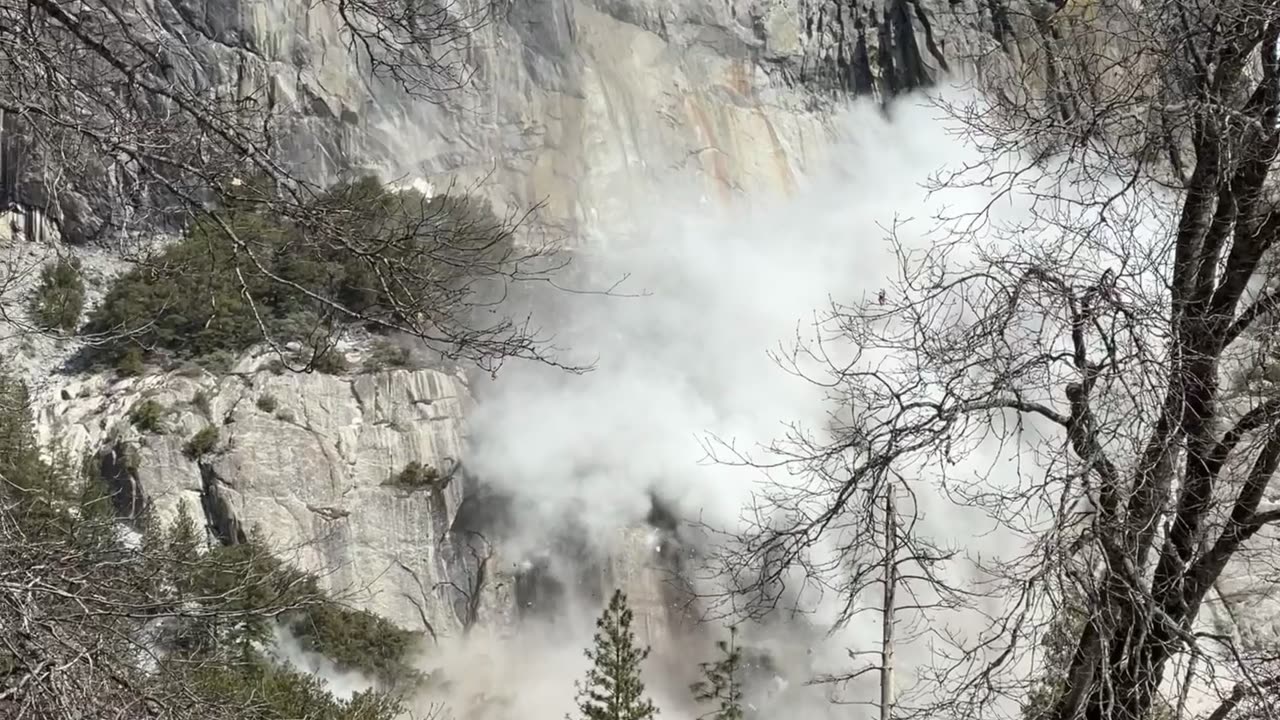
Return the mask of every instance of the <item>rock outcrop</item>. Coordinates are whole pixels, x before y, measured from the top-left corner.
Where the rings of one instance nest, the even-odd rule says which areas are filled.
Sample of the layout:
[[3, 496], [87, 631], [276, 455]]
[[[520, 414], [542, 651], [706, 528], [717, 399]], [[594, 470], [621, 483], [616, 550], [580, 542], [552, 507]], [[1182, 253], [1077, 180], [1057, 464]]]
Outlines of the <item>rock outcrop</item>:
[[[273, 0], [148, 0], [140, 6], [183, 52], [176, 66], [193, 87], [235, 88], [247, 96], [268, 88], [273, 102], [289, 109], [286, 145], [298, 163], [319, 179], [353, 167], [435, 185], [473, 185], [513, 213], [538, 205], [540, 226], [578, 244], [604, 243], [675, 183], [712, 203], [739, 193], [786, 193], [823, 155], [831, 133], [831, 99], [861, 95], [884, 98], [935, 83], [946, 73], [982, 71], [1022, 59], [1027, 0], [492, 0], [493, 18], [462, 46], [459, 57], [475, 76], [468, 87], [424, 103], [389, 81], [370, 78], [341, 32], [328, 4]], [[459, 376], [429, 369], [395, 370], [347, 376], [277, 374], [252, 368], [222, 377], [165, 373], [118, 381], [104, 376], [51, 377], [48, 371], [69, 349], [43, 337], [19, 352], [24, 378], [40, 380], [38, 426], [44, 439], [75, 453], [95, 453], [125, 518], [151, 507], [164, 519], [185, 503], [221, 542], [236, 543], [258, 530], [284, 557], [320, 574], [329, 588], [399, 624], [436, 635], [455, 634], [477, 623], [502, 626], [557, 600], [571, 581], [588, 597], [615, 583], [628, 588], [644, 640], [658, 640], [680, 617], [664, 575], [678, 560], [659, 529], [630, 527], [593, 553], [573, 579], [521, 558], [503, 558], [467, 504], [476, 502], [476, 483], [459, 464], [466, 442], [467, 383]], [[12, 118], [0, 118], [0, 204], [46, 206], [71, 242], [91, 235], [113, 209], [84, 189], [51, 196], [23, 149]], [[163, 408], [163, 432], [142, 432], [129, 419], [131, 409], [148, 400]], [[22, 226], [19, 255], [35, 270], [38, 220], [25, 214]], [[209, 452], [189, 452], [187, 441], [208, 427], [218, 436]], [[6, 304], [22, 294], [19, 285], [4, 290]], [[105, 257], [91, 266], [104, 274], [111, 264]]]
[[[478, 497], [476, 482], [461, 465], [468, 394], [463, 378], [431, 369], [393, 370], [347, 376], [250, 371], [219, 377], [192, 371], [114, 380], [93, 376], [46, 387], [36, 421], [42, 440], [75, 455], [93, 454], [124, 518], [135, 518], [148, 509], [163, 522], [173, 518], [182, 504], [222, 543], [243, 542], [256, 531], [285, 559], [316, 573], [337, 596], [429, 635], [445, 636], [482, 623], [497, 631], [564, 592], [566, 579], [501, 555], [492, 518], [459, 515], [468, 494]], [[573, 593], [589, 599], [620, 583], [630, 590], [645, 637], [664, 636], [675, 612], [664, 574], [669, 562], [657, 530], [636, 528], [620, 531], [613, 548], [592, 548], [592, 559], [578, 573]], [[159, 426], [139, 429], [136, 411], [145, 403], [158, 410]], [[191, 439], [201, 432], [217, 434], [210, 446], [194, 453]], [[549, 596], [545, 583], [561, 586]]]
[[[139, 4], [151, 31], [163, 33], [175, 72], [189, 85], [266, 94], [289, 114], [286, 145], [315, 178], [356, 167], [433, 184], [474, 184], [513, 212], [539, 204], [541, 225], [575, 243], [599, 243], [605, 226], [617, 233], [672, 183], [684, 183], [710, 203], [738, 193], [783, 193], [823, 154], [830, 132], [828, 109], [835, 96], [869, 94], [884, 97], [922, 86], [985, 53], [1007, 54], [1012, 31], [1001, 0], [548, 0], [544, 2], [494, 1], [491, 18], [460, 46], [459, 58], [473, 75], [470, 87], [422, 101], [360, 64], [329, 3], [300, 4], [290, 0], [183, 0]], [[535, 607], [546, 582], [496, 557], [473, 527], [454, 527], [466, 495], [464, 474], [449, 475], [463, 451], [467, 389], [461, 378], [427, 369], [342, 377], [248, 372], [223, 376], [169, 374], [130, 379], [49, 376], [47, 369], [69, 354], [72, 343], [39, 337], [11, 348], [24, 377], [38, 386], [40, 431], [72, 452], [95, 452], [126, 517], [151, 506], [164, 518], [185, 501], [223, 542], [236, 542], [257, 528], [285, 555], [324, 575], [329, 586], [403, 625], [448, 633], [486, 616], [510, 616]], [[11, 116], [0, 131], [0, 195], [6, 202], [47, 207], [69, 242], [89, 237], [112, 209], [86, 192], [45, 193]], [[658, 575], [672, 559], [649, 527], [622, 533], [615, 548], [598, 549], [586, 585], [629, 582], [646, 629], [666, 625], [670, 603]], [[130, 410], [145, 401], [164, 408], [165, 433], [142, 433], [129, 423]], [[10, 240], [6, 245], [35, 270], [54, 245]], [[203, 427], [217, 431], [216, 448], [196, 459], [183, 446]], [[396, 479], [413, 462], [440, 474], [433, 482], [408, 487]], [[111, 274], [110, 258], [82, 248], [94, 274]], [[46, 237], [29, 217], [22, 219], [27, 241]]]
[[[261, 531], [282, 556], [322, 575], [329, 588], [406, 626], [422, 628], [424, 616], [437, 625], [452, 622], [450, 593], [439, 592], [435, 585], [454, 574], [449, 570], [451, 523], [461, 500], [461, 482], [451, 475], [461, 457], [461, 426], [467, 390], [459, 378], [431, 370], [398, 370], [355, 376], [276, 374], [266, 370], [222, 377], [179, 373], [113, 381], [98, 377], [68, 382], [40, 412], [37, 424], [47, 439], [74, 453], [97, 453], [102, 474], [115, 491], [119, 510], [128, 518], [150, 506], [161, 519], [172, 518], [181, 502], [224, 543], [242, 542], [250, 532]], [[143, 402], [160, 408], [160, 432], [138, 430], [129, 416]], [[217, 434], [212, 449], [196, 457], [187, 446], [189, 439], [206, 428]], [[441, 471], [433, 480], [402, 480], [401, 473], [412, 464]]]
[[[995, 63], [1018, 54], [1009, 0], [550, 0], [539, 2], [493, 0], [490, 5], [451, 4], [452, 11], [476, 16], [487, 6], [492, 18], [467, 38], [448, 47], [470, 85], [423, 101], [390, 79], [371, 76], [334, 14], [334, 4], [285, 0], [149, 0], [140, 5], [153, 32], [164, 34], [173, 68], [189, 86], [218, 88], [243, 96], [264, 97], [291, 117], [283, 140], [297, 161], [321, 179], [349, 167], [375, 170], [387, 177], [425, 178], [437, 183], [486, 181], [488, 191], [513, 210], [545, 202], [543, 219], [574, 238], [590, 237], [602, 218], [624, 216], [646, 201], [645, 186], [686, 176], [711, 198], [724, 193], [785, 190], [821, 152], [828, 129], [823, 109], [833, 94], [872, 94], [883, 97], [928, 85], [947, 71]], [[0, 134], [0, 200], [49, 207], [70, 239], [90, 237], [113, 210], [86, 192], [45, 192], [36, 159], [22, 153], [21, 132], [10, 117]]]

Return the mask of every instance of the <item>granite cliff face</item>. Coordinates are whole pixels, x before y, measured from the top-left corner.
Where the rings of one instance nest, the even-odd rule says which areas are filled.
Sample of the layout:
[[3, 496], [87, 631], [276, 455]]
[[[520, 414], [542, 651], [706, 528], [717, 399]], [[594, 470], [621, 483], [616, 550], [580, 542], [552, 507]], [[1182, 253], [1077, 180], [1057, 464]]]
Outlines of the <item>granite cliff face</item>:
[[[461, 501], [461, 481], [418, 486], [398, 485], [395, 479], [412, 461], [448, 470], [461, 456], [461, 420], [467, 392], [459, 378], [434, 371], [397, 371], [348, 377], [278, 374], [266, 370], [218, 377], [205, 374], [153, 375], [135, 379], [109, 380], [98, 376], [68, 381], [40, 411], [39, 428], [70, 451], [96, 453], [101, 473], [115, 491], [120, 514], [131, 518], [149, 506], [163, 519], [172, 518], [182, 502], [223, 542], [236, 543], [255, 530], [265, 533], [286, 558], [324, 573], [330, 589], [355, 593], [353, 600], [408, 626], [422, 627], [421, 611], [446, 627], [452, 613], [447, 594], [430, 591], [439, 579], [451, 576], [447, 555], [450, 524]], [[129, 417], [143, 402], [159, 409], [160, 429], [139, 430]], [[209, 427], [218, 437], [210, 451], [195, 458], [185, 447], [189, 438]]]
[[[320, 178], [353, 167], [434, 185], [472, 183], [513, 212], [540, 204], [538, 220], [571, 243], [604, 243], [603, 227], [617, 233], [671, 183], [684, 183], [709, 203], [740, 193], [785, 193], [822, 153], [831, 131], [828, 112], [834, 98], [858, 94], [887, 96], [929, 84], [947, 70], [980, 67], [979, 55], [1009, 58], [1012, 32], [1002, 0], [695, 0], [687, 3], [655, 0], [494, 0], [489, 20], [457, 48], [473, 82], [427, 103], [366, 74], [326, 3], [309, 7], [289, 0], [180, 0], [142, 3], [139, 17], [164, 37], [182, 79], [197, 86], [238, 88], [245, 96], [267, 89], [272, 102], [291, 109], [286, 146]], [[461, 377], [432, 370], [401, 370], [344, 377], [277, 375], [244, 362], [240, 372], [223, 377], [175, 373], [132, 379], [50, 376], [47, 371], [74, 348], [43, 338], [9, 344], [41, 398], [38, 420], [42, 434], [73, 452], [94, 452], [127, 517], [150, 505], [164, 518], [185, 501], [223, 542], [235, 542], [257, 527], [283, 554], [324, 575], [331, 588], [406, 626], [444, 634], [481, 621], [499, 624], [553, 601], [564, 581], [497, 557], [486, 534], [471, 526], [478, 511], [462, 512], [475, 479], [456, 469], [464, 447], [468, 389]], [[649, 631], [664, 632], [674, 611], [660, 575], [673, 563], [672, 550], [652, 528], [622, 532], [616, 549], [595, 548], [580, 581], [589, 595], [616, 581], [628, 586]], [[49, 212], [68, 241], [86, 235], [110, 211], [88, 193], [62, 192]], [[11, 134], [2, 134], [5, 199], [38, 206], [47, 199]], [[130, 411], [146, 401], [164, 409], [164, 433], [142, 433], [129, 422]], [[57, 249], [54, 244], [19, 242], [8, 253], [33, 270]], [[444, 478], [424, 487], [406, 487], [395, 480], [412, 462], [437, 470]], [[217, 448], [197, 459], [183, 452], [187, 439], [206, 426], [218, 432]], [[13, 215], [5, 234], [51, 240], [32, 219]], [[116, 269], [108, 255], [84, 248], [85, 265], [104, 280]]]
[[[944, 73], [1000, 64], [1018, 55], [1015, 27], [1007, 0], [554, 0], [542, 2], [469, 0], [449, 6], [454, 13], [489, 19], [467, 38], [445, 48], [470, 84], [424, 101], [389, 80], [371, 78], [327, 3], [304, 4], [288, 0], [145, 0], [137, 10], [140, 22], [160, 36], [177, 77], [192, 87], [215, 87], [266, 100], [292, 115], [281, 141], [320, 178], [351, 167], [377, 170], [387, 176], [468, 183], [485, 178], [487, 191], [514, 210], [545, 202], [543, 218], [578, 239], [591, 237], [601, 218], [625, 216], [646, 200], [645, 187], [687, 177], [711, 200], [726, 193], [786, 190], [822, 150], [828, 129], [823, 109], [834, 95], [865, 94], [887, 96], [926, 85]], [[89, 236], [109, 212], [90, 192], [49, 192], [11, 130], [0, 134], [0, 191], [6, 199], [49, 208], [69, 239]]]
[[[436, 186], [471, 183], [513, 212], [540, 204], [537, 220], [571, 243], [602, 245], [674, 186], [686, 187], [704, 202], [788, 192], [821, 157], [830, 141], [832, 100], [853, 95], [889, 96], [929, 84], [946, 73], [996, 72], [1029, 59], [1024, 46], [1032, 4], [985, 0], [495, 0], [493, 19], [461, 49], [475, 82], [434, 102], [416, 101], [392, 85], [367, 79], [322, 3], [311, 11], [290, 0], [178, 0], [147, 5], [150, 16], [188, 52], [185, 69], [196, 84], [270, 89], [277, 102], [293, 107], [287, 144], [318, 177], [354, 166]], [[504, 509], [464, 467], [470, 392], [464, 375], [427, 368], [359, 372], [343, 376], [275, 374], [251, 357], [229, 375], [154, 373], [135, 379], [50, 373], [76, 348], [43, 337], [19, 341], [6, 332], [0, 345], [37, 389], [39, 432], [71, 453], [93, 453], [126, 519], [151, 506], [164, 519], [185, 503], [223, 543], [262, 531], [282, 556], [320, 574], [331, 590], [406, 627], [442, 638], [479, 626], [501, 633], [526, 617], [552, 612], [568, 593], [597, 598], [616, 584], [628, 590], [645, 642], [677, 634], [684, 604], [666, 580], [679, 567], [681, 547], [664, 523], [620, 530], [610, 546], [548, 548], [547, 557], [505, 557], [500, 549]], [[1275, 637], [1274, 584], [1244, 560], [1223, 579], [1202, 620], [1248, 641]], [[0, 226], [7, 264], [28, 278], [64, 247], [38, 231], [39, 217], [11, 215]], [[63, 193], [51, 213], [73, 241], [110, 211], [87, 194]], [[23, 179], [13, 141], [0, 133], [0, 182], [6, 199], [39, 204], [39, 184]], [[75, 251], [101, 286], [118, 268], [108, 252], [89, 246]], [[130, 412], [148, 402], [162, 409], [163, 432], [139, 430]], [[208, 427], [217, 433], [216, 446], [196, 458], [186, 451], [187, 440]], [[26, 282], [0, 287], [0, 302], [19, 306]], [[414, 464], [437, 473], [420, 482], [401, 479]], [[574, 567], [556, 566], [555, 557], [575, 559]]]
[[[282, 557], [320, 574], [327, 587], [344, 599], [434, 637], [451, 636], [478, 624], [500, 632], [523, 616], [554, 613], [566, 579], [522, 558], [502, 558], [495, 510], [462, 464], [468, 389], [462, 377], [434, 370], [392, 370], [347, 376], [283, 374], [255, 367], [262, 359], [246, 359], [237, 372], [220, 377], [198, 372], [179, 372], [124, 379], [90, 376], [45, 385], [36, 420], [43, 439], [77, 455], [90, 454], [113, 492], [122, 518], [134, 518], [147, 508], [163, 521], [172, 519], [182, 504], [223, 543], [241, 542], [252, 532], [262, 533]], [[659, 529], [634, 528], [619, 532], [615, 548], [584, 548], [574, 590], [588, 597], [601, 595], [617, 581], [627, 585], [640, 611], [642, 635], [654, 639], [666, 633], [674, 616], [664, 574], [674, 566]], [[208, 451], [195, 457], [187, 445], [192, 436], [211, 429], [218, 438]], [[146, 404], [158, 410], [158, 426], [139, 429], [135, 411]], [[415, 464], [439, 472], [426, 480], [405, 478], [404, 471]]]

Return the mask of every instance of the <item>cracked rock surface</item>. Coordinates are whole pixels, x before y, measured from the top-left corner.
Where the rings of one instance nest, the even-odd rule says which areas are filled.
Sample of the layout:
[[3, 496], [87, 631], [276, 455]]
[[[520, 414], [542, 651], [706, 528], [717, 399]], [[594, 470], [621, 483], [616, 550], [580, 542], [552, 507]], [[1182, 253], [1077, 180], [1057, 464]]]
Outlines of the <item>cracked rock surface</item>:
[[[461, 427], [466, 390], [460, 378], [431, 370], [396, 370], [367, 375], [274, 374], [268, 370], [219, 378], [175, 374], [111, 381], [96, 376], [68, 381], [40, 411], [36, 422], [45, 440], [57, 439], [71, 452], [98, 452], [105, 479], [122, 492], [118, 498], [125, 514], [150, 505], [162, 519], [171, 518], [182, 502], [224, 542], [241, 541], [249, 531], [263, 532], [282, 556], [321, 574], [329, 588], [403, 625], [421, 627], [420, 609], [441, 625], [452, 619], [448, 597], [430, 589], [449, 572], [444, 566], [451, 522], [461, 498], [461, 483], [447, 482], [438, 488], [398, 487], [393, 479], [411, 462], [446, 469], [461, 456]], [[129, 423], [129, 409], [147, 400], [163, 407], [162, 433], [142, 433]], [[218, 431], [216, 449], [195, 459], [183, 451], [188, 439], [206, 426]], [[415, 573], [426, 586], [425, 598], [418, 590]]]
[[[679, 177], [711, 201], [735, 192], [786, 191], [820, 155], [830, 129], [826, 112], [831, 98], [851, 93], [886, 97], [938, 81], [943, 73], [1018, 57], [1016, 12], [1027, 0], [504, 0], [492, 4], [495, 16], [458, 54], [475, 83], [469, 88], [426, 103], [394, 85], [369, 77], [350, 49], [329, 4], [276, 0], [146, 0], [139, 5], [155, 32], [162, 33], [176, 71], [194, 88], [219, 88], [243, 96], [265, 93], [290, 116], [280, 140], [293, 159], [318, 179], [348, 168], [373, 169], [388, 178], [423, 179], [442, 186], [455, 179], [462, 187], [485, 178], [485, 190], [499, 205], [520, 211], [542, 202], [541, 219], [576, 240], [586, 240], [600, 231], [600, 218], [625, 216], [652, 198], [651, 189]], [[54, 196], [67, 239], [90, 237], [111, 209], [90, 191], [45, 193], [36, 177], [0, 194], [41, 206]], [[0, 165], [20, 162], [13, 134], [0, 131]]]

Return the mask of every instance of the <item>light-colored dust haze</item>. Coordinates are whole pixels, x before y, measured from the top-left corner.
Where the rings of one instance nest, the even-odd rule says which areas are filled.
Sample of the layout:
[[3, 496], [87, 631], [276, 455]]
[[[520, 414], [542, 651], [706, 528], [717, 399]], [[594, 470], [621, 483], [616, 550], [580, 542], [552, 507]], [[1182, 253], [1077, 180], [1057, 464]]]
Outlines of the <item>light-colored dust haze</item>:
[[[930, 198], [922, 185], [935, 171], [975, 161], [978, 155], [942, 119], [942, 110], [923, 102], [902, 101], [893, 107], [890, 120], [869, 102], [852, 105], [837, 121], [838, 136], [790, 198], [744, 197], [728, 207], [676, 186], [662, 206], [636, 206], [624, 225], [638, 231], [615, 235], [574, 259], [575, 268], [600, 282], [627, 276], [614, 296], [558, 295], [552, 312], [536, 316], [574, 363], [595, 360], [595, 370], [579, 376], [517, 363], [475, 388], [479, 408], [470, 419], [473, 453], [467, 464], [480, 477], [513, 498], [518, 530], [504, 551], [509, 557], [538, 551], [569, 523], [601, 542], [617, 529], [644, 522], [656, 494], [678, 515], [732, 530], [764, 476], [760, 470], [707, 462], [705, 441], [713, 436], [757, 453], [796, 422], [820, 432], [832, 409], [823, 389], [782, 370], [769, 354], [812, 339], [815, 319], [833, 298], [850, 302], [891, 289], [897, 270], [886, 236], [891, 223], [907, 246], [926, 244], [942, 207], [977, 209], [991, 197], [987, 190], [968, 189]], [[537, 702], [518, 702], [523, 718], [557, 720], [572, 709], [573, 683], [585, 667], [580, 646], [589, 640], [589, 616], [570, 637], [561, 636], [555, 648], [526, 637], [508, 652], [490, 646], [481, 665], [519, 699], [524, 687]], [[875, 649], [881, 629], [870, 613], [831, 637], [818, 630], [834, 617], [839, 598], [810, 599], [810, 614], [789, 632], [786, 618], [753, 639], [771, 648], [778, 662], [804, 665], [785, 680], [793, 686], [808, 674], [850, 670], [848, 649]], [[968, 550], [997, 549], [1007, 538], [986, 535], [991, 524], [922, 495], [923, 527]], [[808, 688], [811, 705], [792, 699], [790, 713], [872, 718], [874, 706], [827, 706], [825, 688]], [[842, 694], [849, 701], [871, 701], [876, 677], [871, 673]], [[666, 717], [690, 716], [681, 699], [659, 697]], [[902, 665], [927, 661], [927, 647], [901, 650]], [[1024, 210], [1010, 206], [993, 213], [1015, 215]], [[975, 467], [992, 462], [992, 457], [974, 457]]]
[[[665, 205], [636, 207], [626, 224], [640, 227], [632, 236], [609, 235], [603, 246], [574, 259], [574, 267], [602, 282], [627, 276], [613, 297], [574, 295], [556, 297], [556, 315], [535, 315], [573, 362], [596, 360], [596, 370], [580, 376], [528, 365], [506, 365], [495, 381], [475, 388], [480, 404], [471, 426], [476, 453], [470, 464], [482, 477], [518, 497], [521, 516], [532, 529], [560, 520], [568, 507], [591, 528], [607, 530], [645, 518], [651, 489], [686, 513], [701, 513], [711, 522], [732, 523], [752, 487], [749, 473], [705, 465], [699, 440], [709, 433], [747, 445], [777, 438], [787, 421], [821, 422], [827, 409], [821, 390], [780, 370], [768, 353], [812, 335], [814, 318], [832, 296], [850, 300], [886, 289], [896, 275], [885, 229], [895, 219], [918, 218], [898, 232], [923, 237], [932, 224], [921, 183], [942, 166], [974, 160], [976, 156], [947, 130], [936, 107], [904, 103], [894, 107], [892, 124], [870, 102], [852, 107], [837, 121], [840, 134], [817, 171], [789, 198], [745, 198], [728, 207], [676, 186]], [[975, 207], [987, 194], [968, 190], [947, 195], [948, 204], [969, 198]]]
[[271, 642], [265, 649], [267, 653], [297, 671], [308, 673], [321, 681], [327, 691], [342, 700], [350, 700], [353, 695], [375, 687], [375, 682], [360, 672], [339, 668], [335, 662], [321, 654], [307, 649], [286, 625], [277, 622], [272, 628]]

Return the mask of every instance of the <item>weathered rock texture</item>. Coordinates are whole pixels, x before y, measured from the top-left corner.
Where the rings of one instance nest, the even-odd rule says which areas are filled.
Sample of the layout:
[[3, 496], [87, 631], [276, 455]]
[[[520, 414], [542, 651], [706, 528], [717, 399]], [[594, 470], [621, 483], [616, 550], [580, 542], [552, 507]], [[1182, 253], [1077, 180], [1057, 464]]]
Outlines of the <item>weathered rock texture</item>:
[[[457, 462], [462, 457], [467, 390], [460, 377], [422, 368], [346, 376], [251, 371], [219, 378], [199, 373], [174, 373], [111, 381], [95, 375], [47, 388], [36, 421], [43, 440], [75, 454], [96, 453], [101, 474], [114, 491], [119, 512], [128, 519], [150, 508], [162, 522], [173, 517], [182, 503], [223, 543], [242, 542], [250, 532], [261, 532], [282, 557], [320, 574], [329, 589], [402, 625], [438, 635], [455, 634], [468, 625], [485, 624], [501, 629], [532, 605], [551, 600], [532, 574], [498, 556], [496, 537], [480, 534], [458, 515], [468, 489], [476, 486]], [[631, 592], [645, 637], [662, 637], [673, 619], [664, 571], [668, 562], [654, 531], [634, 529], [621, 532], [613, 548], [592, 548], [597, 560], [584, 571], [575, 592], [589, 598], [620, 582]], [[157, 403], [164, 413], [160, 432], [142, 432], [131, 423], [130, 413], [143, 402]], [[203, 428], [215, 428], [219, 440], [212, 452], [193, 458], [184, 446]], [[413, 463], [440, 471], [439, 480], [406, 486], [399, 475]], [[565, 579], [545, 577], [542, 582], [563, 585]]]
[[[38, 424], [48, 437], [74, 452], [98, 452], [103, 475], [116, 491], [121, 512], [128, 517], [151, 505], [161, 519], [172, 517], [181, 502], [223, 542], [238, 542], [255, 529], [265, 534], [282, 555], [324, 575], [331, 589], [356, 594], [356, 601], [405, 625], [422, 627], [419, 609], [440, 623], [452, 616], [447, 594], [434, 591], [435, 584], [446, 577], [450, 524], [461, 499], [461, 483], [443, 480], [430, 487], [397, 486], [397, 476], [412, 462], [447, 471], [461, 456], [460, 424], [467, 390], [457, 378], [430, 370], [402, 370], [350, 377], [281, 374], [264, 371], [221, 378], [169, 375], [108, 382], [98, 378], [69, 382], [41, 412]], [[148, 400], [164, 408], [163, 433], [142, 433], [130, 425], [129, 410]], [[217, 430], [219, 438], [215, 451], [194, 459], [183, 450], [188, 439], [206, 426]]]
[[[317, 178], [355, 167], [441, 184], [485, 180], [482, 190], [515, 212], [543, 202], [539, 218], [574, 242], [604, 242], [602, 227], [625, 228], [625, 219], [643, 213], [661, 189], [682, 182], [711, 202], [736, 193], [785, 192], [823, 153], [829, 133], [829, 101], [841, 95], [889, 96], [933, 83], [945, 72], [982, 71], [1020, 62], [1040, 44], [1027, 39], [1035, 2], [1020, 0], [494, 0], [494, 20], [473, 37], [463, 59], [476, 72], [473, 85], [434, 104], [416, 101], [394, 86], [369, 79], [348, 48], [326, 4], [279, 0], [182, 0], [154, 3], [149, 10], [188, 52], [183, 68], [196, 85], [240, 88], [247, 95], [268, 87], [275, 102], [292, 108], [287, 144]], [[500, 624], [555, 600], [566, 580], [498, 558], [463, 513], [470, 481], [460, 472], [434, 487], [402, 488], [393, 479], [413, 461], [446, 474], [463, 453], [467, 390], [460, 378], [431, 370], [397, 371], [347, 377], [249, 372], [224, 377], [156, 375], [134, 380], [55, 377], [39, 388], [41, 433], [74, 452], [95, 451], [126, 516], [151, 505], [164, 518], [184, 502], [226, 543], [258, 527], [285, 556], [323, 574], [331, 588], [407, 627], [451, 634], [474, 622]], [[675, 559], [651, 529], [629, 529], [578, 580], [590, 595], [617, 581], [629, 589], [646, 640], [666, 632], [678, 614], [663, 578]], [[0, 124], [0, 201], [42, 205], [49, 200], [13, 137], [11, 117]], [[101, 223], [106, 208], [83, 190], [61, 192], [52, 211], [72, 240]], [[32, 235], [36, 220], [13, 214], [0, 229], [10, 259], [34, 275], [52, 248], [14, 239], [13, 227]], [[43, 337], [17, 348], [0, 344], [38, 382], [68, 349]], [[165, 434], [140, 434], [128, 421], [130, 408], [149, 397], [167, 409]], [[186, 440], [204, 426], [218, 429], [218, 450], [195, 461], [182, 452]], [[1230, 600], [1251, 588], [1244, 572], [1222, 592]], [[24, 284], [15, 284], [0, 301], [16, 306]], [[90, 268], [100, 275], [111, 265], [104, 256]], [[1259, 606], [1245, 593], [1236, 612]], [[258, 405], [268, 395], [275, 401], [269, 412]]]
[[[174, 70], [195, 87], [234, 88], [243, 95], [266, 95], [290, 112], [286, 145], [319, 178], [354, 167], [437, 184], [486, 180], [482, 190], [515, 212], [542, 202], [539, 218], [572, 242], [599, 242], [603, 224], [617, 231], [673, 183], [684, 183], [711, 203], [731, 194], [785, 192], [826, 146], [830, 99], [847, 93], [887, 96], [929, 84], [942, 72], [986, 54], [1005, 55], [1013, 31], [1000, 0], [494, 0], [491, 22], [474, 34], [460, 58], [475, 72], [473, 85], [433, 103], [413, 99], [394, 84], [371, 79], [346, 42], [329, 4], [276, 0], [184, 0], [141, 5], [174, 52]], [[502, 563], [470, 527], [454, 528], [467, 482], [459, 475], [442, 487], [409, 490], [390, 481], [412, 461], [447, 471], [462, 453], [466, 388], [458, 378], [428, 370], [345, 377], [250, 372], [221, 378], [169, 375], [130, 380], [48, 378], [47, 370], [71, 350], [68, 342], [38, 337], [15, 350], [45, 403], [38, 414], [43, 434], [76, 452], [100, 452], [101, 469], [116, 488], [125, 515], [152, 505], [163, 518], [185, 500], [224, 542], [235, 542], [256, 526], [304, 566], [323, 572], [332, 588], [360, 595], [360, 603], [405, 625], [449, 632], [487, 615], [519, 613], [545, 602], [563, 578], [495, 579]], [[644, 528], [622, 534], [617, 548], [598, 548], [586, 585], [628, 584], [648, 635], [671, 620], [660, 574], [673, 560]], [[94, 182], [49, 197], [7, 118], [0, 132], [0, 194], [6, 200], [49, 207], [69, 239], [90, 235], [112, 209], [93, 197]], [[166, 434], [141, 434], [127, 421], [130, 408], [148, 397], [166, 408]], [[197, 461], [183, 454], [185, 440], [206, 425], [218, 429], [219, 449]], [[37, 270], [36, 245], [28, 242], [16, 252]], [[257, 401], [268, 394], [276, 406], [265, 412]], [[488, 591], [472, 593], [479, 575]]]
[[[419, 176], [442, 182], [488, 180], [489, 191], [515, 209], [546, 201], [544, 219], [568, 229], [572, 238], [590, 234], [600, 218], [624, 215], [644, 203], [646, 186], [686, 176], [710, 197], [735, 191], [784, 190], [821, 151], [827, 128], [822, 107], [832, 93], [890, 95], [930, 84], [944, 71], [970, 68], [1017, 55], [1014, 16], [1005, 0], [491, 0], [492, 20], [473, 35], [458, 56], [474, 80], [469, 88], [425, 103], [393, 83], [372, 78], [352, 52], [329, 3], [302, 3], [295, 0], [185, 0], [142, 5], [172, 48], [174, 69], [193, 87], [220, 87], [291, 110], [285, 145], [320, 178], [352, 166], [378, 170], [388, 177]], [[89, 236], [111, 210], [84, 191], [45, 192], [33, 159], [24, 157], [10, 118], [0, 134], [0, 199], [54, 205], [69, 237]], [[457, 4], [473, 14], [480, 6]]]

